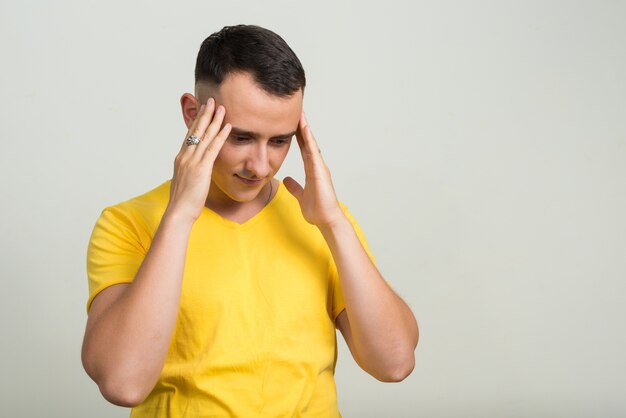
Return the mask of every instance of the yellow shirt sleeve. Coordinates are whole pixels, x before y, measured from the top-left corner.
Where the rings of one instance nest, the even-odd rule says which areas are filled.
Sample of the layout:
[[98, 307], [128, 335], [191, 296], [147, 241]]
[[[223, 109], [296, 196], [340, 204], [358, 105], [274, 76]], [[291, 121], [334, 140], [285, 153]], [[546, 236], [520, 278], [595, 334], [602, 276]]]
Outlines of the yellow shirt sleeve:
[[115, 284], [132, 282], [147, 252], [147, 248], [143, 244], [134, 221], [126, 217], [124, 213], [115, 207], [111, 207], [104, 210], [94, 226], [88, 247], [87, 256], [87, 270], [89, 289], [89, 298], [87, 304], [88, 313], [93, 299], [104, 289]]

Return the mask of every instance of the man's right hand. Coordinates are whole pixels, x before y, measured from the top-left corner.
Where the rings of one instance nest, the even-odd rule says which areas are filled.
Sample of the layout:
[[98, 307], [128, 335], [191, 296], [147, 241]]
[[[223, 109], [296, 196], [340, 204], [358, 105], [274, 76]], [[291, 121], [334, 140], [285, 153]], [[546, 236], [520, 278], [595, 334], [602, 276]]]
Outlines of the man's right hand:
[[[197, 116], [189, 129], [174, 163], [174, 172], [170, 187], [170, 200], [166, 212], [170, 214], [175, 214], [183, 221], [187, 220], [193, 223], [200, 215], [205, 205], [211, 183], [211, 176], [214, 162], [231, 130], [231, 125], [227, 123], [222, 129], [226, 109], [222, 105], [216, 107], [214, 98], [209, 98], [206, 104], [203, 104]], [[197, 145], [188, 145], [186, 139], [193, 135], [201, 140]]]

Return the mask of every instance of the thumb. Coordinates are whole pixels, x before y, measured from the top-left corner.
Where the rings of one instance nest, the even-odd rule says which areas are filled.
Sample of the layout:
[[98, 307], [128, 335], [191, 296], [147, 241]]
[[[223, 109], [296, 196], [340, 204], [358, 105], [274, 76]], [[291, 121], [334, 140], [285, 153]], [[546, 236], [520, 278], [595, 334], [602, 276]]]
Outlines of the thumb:
[[301, 185], [294, 179], [291, 177], [285, 177], [283, 180], [283, 184], [292, 195], [300, 202], [303, 195], [303, 189]]

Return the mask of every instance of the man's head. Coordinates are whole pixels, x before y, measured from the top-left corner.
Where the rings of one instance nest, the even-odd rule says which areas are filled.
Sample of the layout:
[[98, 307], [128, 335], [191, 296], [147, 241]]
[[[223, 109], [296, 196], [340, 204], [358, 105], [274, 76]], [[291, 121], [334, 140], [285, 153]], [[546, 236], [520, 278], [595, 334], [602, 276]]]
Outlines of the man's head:
[[200, 48], [196, 62], [195, 73], [196, 88], [208, 87], [210, 89], [218, 88], [227, 76], [233, 73], [249, 73], [258, 85], [269, 94], [280, 97], [286, 97], [291, 96], [299, 90], [303, 91], [306, 83], [304, 70], [299, 60], [293, 51], [281, 37], [272, 31], [253, 25], [240, 25], [226, 27], [205, 39]]
[[302, 110], [302, 98], [306, 82], [303, 68], [295, 54], [280, 36], [264, 28], [240, 25], [225, 28], [207, 38], [201, 45], [195, 69], [196, 87], [195, 96], [187, 93], [180, 98], [185, 122], [190, 127], [201, 105], [211, 97], [226, 110], [224, 122], [232, 124], [231, 134], [224, 144], [213, 166], [212, 182], [207, 203], [229, 206], [231, 202], [243, 203], [262, 200], [266, 190], [271, 190], [269, 183], [282, 164], [288, 152], [292, 136], [298, 128], [298, 124]]

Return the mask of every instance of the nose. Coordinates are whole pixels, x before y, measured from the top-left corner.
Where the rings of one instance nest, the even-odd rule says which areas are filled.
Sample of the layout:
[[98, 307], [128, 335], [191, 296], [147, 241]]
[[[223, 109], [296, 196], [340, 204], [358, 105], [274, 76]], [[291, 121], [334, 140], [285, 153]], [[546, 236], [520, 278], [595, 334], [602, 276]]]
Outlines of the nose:
[[247, 172], [251, 177], [264, 178], [270, 175], [271, 169], [269, 162], [269, 157], [267, 147], [263, 144], [258, 143], [255, 147], [250, 147], [250, 151], [247, 158], [245, 167]]

